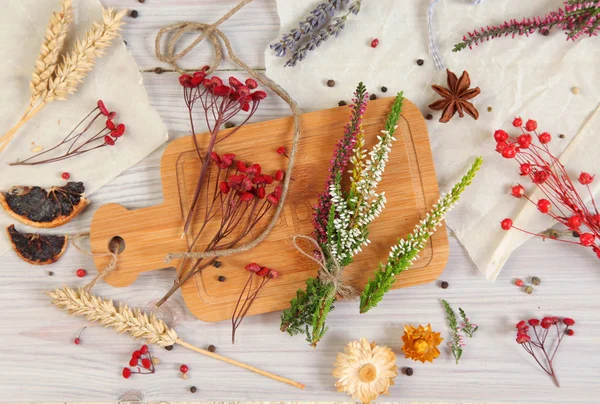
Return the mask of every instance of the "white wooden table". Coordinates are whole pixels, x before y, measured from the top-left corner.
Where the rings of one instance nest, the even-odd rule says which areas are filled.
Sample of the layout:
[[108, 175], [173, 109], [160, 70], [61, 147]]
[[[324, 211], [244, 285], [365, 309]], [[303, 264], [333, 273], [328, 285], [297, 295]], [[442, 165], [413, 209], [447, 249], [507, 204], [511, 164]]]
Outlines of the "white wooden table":
[[[387, 401], [481, 401], [563, 403], [598, 402], [600, 394], [600, 302], [596, 294], [600, 283], [597, 257], [581, 248], [533, 239], [513, 254], [495, 283], [484, 280], [456, 240], [451, 237], [449, 262], [441, 278], [451, 285], [444, 291], [437, 283], [390, 292], [379, 306], [367, 315], [358, 315], [356, 302], [339, 302], [328, 320], [331, 330], [315, 351], [300, 336], [293, 338], [279, 331], [279, 312], [247, 318], [239, 331], [238, 343], [230, 345], [230, 323], [209, 324], [201, 322], [185, 311], [178, 293], [168, 306], [177, 313], [177, 331], [187, 340], [200, 346], [215, 345], [219, 353], [307, 384], [304, 392], [177, 347], [171, 352], [152, 346], [152, 353], [162, 361], [155, 374], [122, 379], [120, 372], [139, 343], [89, 323], [78, 347], [72, 342], [86, 322], [52, 308], [43, 291], [63, 285], [84, 285], [91, 277], [81, 280], [74, 275], [80, 266], [94, 273], [91, 259], [70, 248], [59, 264], [41, 269], [25, 264], [11, 252], [0, 258], [0, 401], [13, 402], [52, 401], [111, 401], [138, 397], [151, 401], [250, 400], [343, 401], [349, 397], [335, 391], [331, 370], [336, 354], [348, 341], [364, 336], [391, 347], [398, 355], [398, 367], [413, 367], [414, 376], [399, 375]], [[138, 19], [129, 18], [123, 36], [144, 74], [145, 83], [151, 101], [175, 137], [187, 132], [188, 125], [175, 72], [153, 73], [159, 64], [154, 55], [154, 38], [159, 27], [184, 20], [214, 22], [237, 1], [147, 0], [143, 5], [134, 0], [103, 0], [104, 4], [138, 9]], [[449, 338], [440, 299], [464, 308], [481, 330], [469, 342], [458, 367], [445, 346], [435, 364], [421, 364], [404, 359], [400, 349], [403, 324], [429, 324]], [[558, 389], [516, 342], [514, 324], [521, 319], [546, 315], [570, 316], [576, 319], [576, 336], [567, 339], [554, 362], [563, 388]], [[159, 165], [162, 148], [94, 194], [91, 205], [78, 221], [88, 225], [95, 210], [104, 203], [115, 202], [133, 209], [162, 203]], [[279, 29], [274, 0], [259, 0], [250, 4], [220, 28], [227, 33], [240, 57], [254, 68], [263, 69], [263, 52]], [[156, 271], [143, 275], [133, 286], [119, 290], [103, 284], [96, 287], [95, 293], [143, 307], [162, 296], [171, 285], [173, 274], [167, 271]], [[284, 116], [288, 113], [286, 105], [272, 97], [262, 104], [254, 122]], [[212, 50], [204, 43], [182, 63], [188, 67], [205, 65], [212, 57]], [[527, 279], [536, 274], [543, 282], [530, 296], [512, 284], [514, 277]], [[184, 362], [190, 367], [189, 380], [180, 379], [178, 368]], [[234, 67], [226, 61], [221, 67], [224, 76]], [[196, 395], [188, 392], [191, 385], [198, 387]], [[76, 229], [72, 224], [65, 231]]]

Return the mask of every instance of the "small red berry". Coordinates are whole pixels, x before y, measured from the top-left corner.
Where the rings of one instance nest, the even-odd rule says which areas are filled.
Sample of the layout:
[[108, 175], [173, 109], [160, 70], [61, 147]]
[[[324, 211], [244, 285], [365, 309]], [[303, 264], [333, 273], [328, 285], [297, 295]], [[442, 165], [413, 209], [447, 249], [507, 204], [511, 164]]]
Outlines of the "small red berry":
[[372, 40], [370, 45], [372, 48], [376, 48], [379, 44], [379, 40], [376, 38]]
[[553, 318], [549, 317], [544, 317], [541, 322], [541, 327], [545, 329], [551, 328], [550, 327], [553, 323]]
[[187, 365], [184, 364], [180, 366], [180, 369], [181, 373], [187, 373], [189, 369]]
[[517, 139], [520, 148], [525, 149], [529, 148], [531, 144], [532, 138], [532, 136], [528, 134], [522, 134], [524, 135], [520, 135]]
[[580, 217], [576, 216], [573, 216], [568, 219], [568, 223], [567, 223], [569, 228], [574, 230], [579, 228], [580, 227], [582, 222], [581, 221]]
[[114, 146], [115, 142], [114, 139], [107, 135], [105, 135], [104, 138], [105, 144], [107, 144], [111, 146]]
[[278, 170], [275, 175], [275, 179], [278, 181], [282, 181], [283, 180], [285, 175], [283, 170]]
[[562, 320], [565, 325], [569, 326], [573, 326], [575, 323], [575, 321], [571, 318], [565, 318]]
[[522, 119], [520, 117], [516, 117], [513, 121], [513, 123], [512, 123], [514, 127], [521, 127], [523, 123]]
[[521, 287], [525, 284], [524, 283], [521, 279], [516, 279], [514, 283], [515, 283], [516, 286]]
[[111, 119], [108, 119], [106, 122], [106, 128], [107, 128], [112, 131], [116, 129], [116, 125], [114, 123]]
[[595, 238], [594, 234], [590, 233], [584, 233], [580, 235], [580, 243], [585, 246], [591, 246], [593, 243], [594, 245]]
[[107, 116], [110, 114], [105, 106], [104, 102], [102, 100], [98, 100], [97, 103], [98, 108], [100, 111], [102, 115]]
[[273, 205], [278, 205], [279, 201], [278, 197], [274, 196], [273, 194], [269, 194], [267, 197], [267, 201]]
[[501, 221], [501, 228], [504, 230], [508, 230], [512, 228], [513, 222], [510, 218], [505, 218], [505, 219]]
[[552, 138], [550, 134], [546, 132], [544, 132], [539, 135], [538, 139], [541, 144], [546, 144], [550, 142]]
[[81, 342], [80, 338], [75, 338], [74, 340], [74, 344], [79, 345]]
[[142, 353], [138, 350], [137, 350], [132, 353], [132, 358], [140, 358], [141, 354]]
[[220, 191], [224, 194], [226, 194], [229, 192], [230, 188], [227, 182], [226, 181], [222, 181], [219, 183], [219, 187]]
[[129, 362], [129, 365], [133, 367], [134, 367], [138, 365], [138, 359], [133, 357], [132, 357]]
[[529, 335], [525, 334], [518, 334], [517, 339], [516, 338], [517, 343], [522, 344], [526, 343], [527, 342], [531, 341], [531, 337]]
[[122, 372], [122, 376], [127, 379], [130, 377], [132, 372], [131, 371], [129, 368], [123, 368]]
[[285, 146], [281, 146], [276, 149], [276, 152], [281, 155], [286, 155], [287, 153], [286, 148]]
[[581, 172], [581, 173], [578, 180], [582, 185], [586, 185], [591, 184], [595, 176], [590, 175], [590, 174], [585, 172]]
[[529, 119], [526, 123], [525, 127], [527, 131], [535, 131], [537, 128], [537, 123], [535, 120]]
[[497, 142], [505, 142], [508, 138], [508, 134], [503, 130], [496, 130], [494, 133], [494, 138], [496, 141]]
[[252, 90], [256, 89], [258, 86], [257, 82], [253, 79], [249, 78], [247, 79], [246, 79], [245, 83], [248, 88]]
[[503, 148], [501, 153], [503, 157], [507, 159], [511, 159], [515, 157], [517, 153], [517, 150], [515, 146], [511, 144]]
[[570, 329], [569, 328], [566, 332], [567, 335], [569, 336], [573, 336], [575, 334], [574, 330]]
[[509, 145], [504, 141], [500, 141], [502, 142], [497, 142], [496, 149], [497, 152], [500, 153]]
[[147, 369], [151, 369], [150, 368], [152, 364], [152, 363], [149, 358], [145, 358], [143, 359], [142, 360], [142, 366]]
[[63, 172], [61, 175], [62, 179], [67, 180], [70, 178], [70, 173], [66, 172]]
[[516, 185], [511, 188], [511, 193], [514, 197], [519, 198], [520, 198], [525, 194], [525, 190], [523, 186], [519, 185]]
[[534, 326], [539, 326], [540, 322], [538, 319], [530, 319], [529, 321], [528, 319], [528, 324], [531, 326], [536, 327]]
[[76, 271], [76, 275], [81, 278], [85, 276], [87, 272], [83, 269], [82, 270], [81, 268]]
[[523, 320], [522, 320], [517, 323], [516, 328], [519, 329], [519, 330], [524, 328], [525, 327], [527, 323]]
[[537, 204], [538, 208], [539, 211], [543, 213], [548, 213], [552, 207], [552, 206], [551, 202], [546, 199], [540, 199]]
[[143, 354], [147, 354], [148, 352], [148, 347], [147, 345], [143, 345], [140, 349], [140, 353]]

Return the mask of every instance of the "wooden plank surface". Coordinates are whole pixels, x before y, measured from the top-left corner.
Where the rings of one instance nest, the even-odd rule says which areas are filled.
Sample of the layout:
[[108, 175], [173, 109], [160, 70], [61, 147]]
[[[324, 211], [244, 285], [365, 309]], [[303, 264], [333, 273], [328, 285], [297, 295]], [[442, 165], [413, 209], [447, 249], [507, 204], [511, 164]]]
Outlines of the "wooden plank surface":
[[[495, 283], [485, 281], [456, 240], [450, 237], [450, 259], [441, 278], [451, 284], [445, 291], [435, 283], [390, 292], [376, 310], [360, 316], [356, 302], [340, 302], [328, 319], [331, 330], [315, 351], [300, 337], [293, 338], [278, 332], [279, 312], [250, 317], [240, 326], [237, 345], [230, 345], [230, 326], [226, 323], [202, 323], [185, 310], [179, 293], [167, 307], [174, 315], [178, 334], [199, 346], [215, 344], [217, 352], [307, 384], [305, 392], [274, 383], [240, 369], [177, 348], [169, 352], [154, 347], [152, 353], [162, 360], [155, 375], [121, 379], [120, 372], [139, 343], [94, 325], [84, 331], [82, 346], [71, 343], [85, 322], [51, 308], [43, 291], [63, 285], [84, 285], [89, 279], [75, 278], [76, 268], [94, 269], [92, 260], [71, 248], [52, 269], [56, 274], [51, 278], [44, 269], [28, 266], [11, 253], [0, 258], [0, 402], [112, 401], [138, 395], [149, 401], [268, 400], [343, 401], [348, 397], [335, 391], [331, 370], [336, 354], [348, 341], [365, 336], [400, 353], [403, 324], [430, 324], [448, 338], [440, 298], [464, 308], [481, 329], [468, 344], [458, 367], [445, 348], [435, 364], [419, 364], [398, 356], [398, 367], [412, 366], [416, 372], [411, 378], [399, 374], [388, 401], [595, 403], [600, 393], [600, 327], [598, 289], [600, 281], [597, 258], [576, 246], [531, 240], [513, 254]], [[214, 21], [236, 2], [231, 0], [217, 2], [205, 0], [147, 0], [143, 5], [131, 0], [103, 0], [105, 4], [138, 9], [141, 15], [125, 27], [125, 38], [141, 69], [151, 69], [158, 65], [153, 56], [154, 35], [161, 25], [179, 20]], [[569, 315], [577, 319], [576, 335], [567, 341], [557, 356], [556, 365], [562, 387], [558, 390], [514, 341], [514, 324], [523, 317], [551, 315]], [[64, 229], [73, 233], [86, 229], [97, 206], [113, 202], [134, 210], [163, 203], [159, 167], [163, 147], [97, 192], [79, 222]], [[277, 32], [278, 22], [274, 0], [253, 1], [237, 18], [223, 25], [242, 58], [255, 67], [262, 67], [263, 50]], [[144, 73], [145, 83], [151, 101], [175, 135], [188, 130], [175, 73]], [[117, 289], [102, 283], [94, 292], [144, 308], [160, 297], [171, 287], [172, 272], [156, 271], [142, 275], [133, 286]], [[286, 106], [272, 98], [262, 106], [253, 122], [287, 116]], [[525, 279], [536, 274], [543, 280], [532, 296], [525, 294], [511, 283], [516, 276]], [[211, 53], [204, 46], [192, 55], [192, 64], [201, 65]], [[190, 366], [190, 380], [184, 381], [177, 376], [181, 362]], [[193, 396], [187, 388], [195, 384], [199, 391]]]

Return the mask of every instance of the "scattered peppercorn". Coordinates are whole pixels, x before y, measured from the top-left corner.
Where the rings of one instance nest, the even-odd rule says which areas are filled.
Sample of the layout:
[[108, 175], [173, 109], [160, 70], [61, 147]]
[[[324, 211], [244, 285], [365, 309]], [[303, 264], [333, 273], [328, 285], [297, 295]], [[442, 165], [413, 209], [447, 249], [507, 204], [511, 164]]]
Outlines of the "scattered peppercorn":
[[335, 81], [331, 79], [329, 80], [328, 80], [326, 84], [327, 84], [328, 87], [334, 87], [336, 83], [335, 82]]
[[416, 61], [417, 65], [422, 66], [424, 64], [424, 60], [423, 59], [419, 59]]
[[190, 388], [190, 392], [192, 393], [196, 393], [197, 392], [197, 388], [195, 386], [191, 386]]
[[61, 175], [62, 179], [67, 180], [70, 178], [70, 173], [66, 172], [63, 172]]
[[235, 124], [229, 121], [224, 124], [224, 126], [227, 130], [228, 129], [235, 127]]
[[127, 46], [127, 41], [125, 40], [123, 40], [124, 45]]
[[371, 94], [370, 96], [370, 100], [374, 100], [378, 98], [377, 97], [376, 94]]
[[532, 277], [532, 281], [531, 279], [532, 284], [537, 286], [540, 285], [541, 281], [542, 280], [538, 277]]
[[53, 276], [54, 274], [54, 272], [53, 271], [49, 271], [48, 274], [49, 276]]
[[563, 139], [564, 137], [565, 139], [565, 135], [563, 134], [559, 134], [559, 138]]
[[372, 48], [376, 48], [378, 46], [379, 42], [380, 41], [376, 38], [372, 40], [370, 45]]
[[580, 88], [576, 87], [572, 87], [571, 92], [576, 95], [577, 94], [581, 93], [580, 92]]
[[220, 268], [222, 264], [222, 262], [220, 261], [215, 261], [211, 264], [216, 268]]
[[152, 364], [156, 365], [160, 364], [160, 362], [159, 358], [155, 357], [153, 357], [152, 360]]
[[490, 106], [487, 107], [488, 112], [492, 112], [492, 107]]
[[173, 345], [168, 345], [170, 346], [166, 346], [165, 348], [168, 352], [169, 351], [173, 350]]
[[346, 102], [342, 100], [343, 101], [339, 101], [338, 104], [338, 106], [344, 106], [348, 104]]
[[217, 278], [219, 282], [223, 282], [227, 279], [223, 276], [222, 275], [218, 276], [218, 278]]
[[577, 231], [573, 231], [572, 236], [576, 238], [579, 238], [580, 236], [580, 235]]
[[216, 347], [215, 346], [211, 344], [211, 345], [208, 346], [207, 350], [212, 353], [214, 353], [216, 351]]
[[533, 292], [533, 288], [532, 286], [528, 286], [525, 288], [525, 292], [528, 294], [532, 294]]
[[441, 285], [440, 285], [442, 289], [447, 289], [449, 287], [449, 283], [446, 281], [441, 282]]
[[165, 71], [160, 67], [156, 67], [154, 70], [155, 73], [157, 74], [161, 74]]
[[145, 0], [138, 0], [138, 2], [143, 4], [144, 2], [145, 4]]
[[405, 369], [405, 374], [408, 376], [412, 376], [414, 374], [414, 370], [411, 368], [409, 367]]
[[427, 114], [426, 117], [427, 120], [432, 120], [433, 118], [432, 114]]
[[384, 93], [387, 92], [388, 89], [386, 88], [388, 87], [382, 86], [380, 90]]
[[525, 284], [524, 283], [521, 279], [516, 279], [514, 283], [515, 283], [516, 286], [521, 287]]
[[131, 10], [129, 14], [131, 18], [137, 18], [138, 16], [139, 15], [137, 10]]

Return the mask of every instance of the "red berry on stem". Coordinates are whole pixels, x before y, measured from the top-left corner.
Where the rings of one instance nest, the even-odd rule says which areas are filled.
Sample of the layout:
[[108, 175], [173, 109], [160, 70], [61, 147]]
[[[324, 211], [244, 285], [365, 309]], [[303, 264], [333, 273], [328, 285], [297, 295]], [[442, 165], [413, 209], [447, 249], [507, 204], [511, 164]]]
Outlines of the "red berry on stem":
[[531, 165], [528, 163], [524, 163], [520, 165], [520, 175], [525, 176], [523, 175], [528, 175], [531, 171]]
[[148, 347], [147, 345], [143, 345], [140, 349], [140, 353], [143, 354], [147, 354], [148, 352]]
[[149, 358], [145, 358], [143, 359], [142, 360], [142, 366], [147, 369], [151, 369], [150, 368], [152, 364], [152, 363]]
[[116, 125], [114, 123], [111, 119], [108, 119], [106, 122], [106, 128], [107, 128], [112, 131], [116, 129]]
[[511, 193], [514, 197], [519, 198], [520, 198], [525, 194], [525, 190], [523, 186], [519, 185], [516, 185], [511, 188]]
[[570, 329], [568, 329], [567, 331], [566, 329], [566, 334], [569, 336], [573, 336], [575, 334], [574, 330]]
[[522, 134], [524, 135], [520, 135], [517, 139], [520, 148], [526, 149], [530, 147], [532, 139], [531, 135], [527, 134]]
[[521, 279], [516, 279], [514, 283], [515, 283], [516, 286], [521, 287], [525, 284], [524, 283]]
[[138, 359], [133, 357], [132, 357], [129, 362], [129, 365], [133, 367], [137, 366], [138, 362]]
[[286, 155], [287, 153], [286, 148], [285, 146], [281, 146], [277, 148], [276, 152], [281, 155]]
[[111, 146], [114, 146], [115, 142], [110, 136], [106, 135], [104, 138], [105, 144], [107, 144]]
[[133, 352], [132, 355], [133, 358], [140, 358], [141, 354], [142, 353], [138, 350], [137, 350]]
[[591, 184], [595, 176], [590, 175], [590, 174], [582, 171], [578, 179], [581, 184], [584, 185], [586, 185]]
[[496, 130], [494, 133], [494, 138], [496, 141], [497, 142], [505, 142], [508, 138], [508, 134], [503, 130]]
[[510, 218], [505, 218], [505, 219], [501, 221], [501, 228], [504, 230], [508, 230], [512, 228], [513, 222]]
[[123, 368], [122, 372], [122, 376], [127, 379], [130, 377], [132, 372], [131, 371], [129, 368]]
[[528, 319], [528, 324], [531, 326], [536, 327], [534, 326], [539, 326], [540, 322], [538, 319], [530, 319], [529, 321]]
[[590, 233], [584, 233], [580, 235], [580, 243], [585, 246], [591, 246], [593, 243], [594, 245], [595, 238], [594, 234]]
[[253, 79], [249, 78], [247, 80], [246, 78], [245, 84], [249, 89], [253, 90], [257, 88], [258, 86], [257, 82]]
[[80, 268], [76, 271], [76, 275], [81, 278], [85, 276], [86, 275], [86, 271], [85, 270]]
[[573, 230], [578, 229], [581, 225], [582, 222], [581, 221], [580, 217], [576, 216], [573, 216], [568, 219], [568, 227]]
[[575, 321], [571, 318], [565, 318], [562, 320], [565, 325], [569, 326], [573, 326], [575, 323]]
[[511, 159], [515, 157], [517, 153], [517, 150], [515, 146], [511, 144], [503, 148], [501, 152], [502, 156], [507, 159]]
[[539, 211], [543, 213], [548, 213], [552, 207], [552, 206], [551, 202], [546, 199], [540, 199], [537, 204], [538, 208]]
[[81, 342], [80, 338], [75, 338], [74, 340], [74, 344], [79, 345]]
[[526, 326], [526, 322], [523, 320], [522, 320], [518, 322], [516, 326], [517, 329], [522, 329]]
[[550, 328], [553, 323], [553, 319], [550, 317], [544, 317], [541, 322], [541, 327], [545, 329], [546, 329]]
[[535, 120], [529, 119], [526, 123], [525, 127], [527, 131], [535, 131], [537, 128], [537, 123]]
[[523, 123], [522, 119], [520, 117], [516, 117], [513, 121], [513, 123], [512, 123], [514, 127], [521, 127]]
[[372, 40], [370, 45], [372, 48], [376, 48], [378, 46], [379, 42], [380, 41], [376, 38]]
[[282, 181], [283, 180], [285, 175], [283, 170], [278, 170], [275, 175], [275, 179], [278, 181]]
[[501, 153], [508, 145], [506, 142], [502, 141], [501, 142], [497, 142], [496, 149], [497, 152]]
[[66, 172], [63, 172], [61, 175], [62, 179], [67, 180], [70, 178], [70, 173]]
[[550, 134], [546, 132], [544, 132], [539, 135], [538, 139], [541, 144], [546, 144], [550, 142], [552, 138]]
[[102, 115], [107, 116], [109, 115], [109, 113], [102, 100], [98, 100], [97, 103], [97, 105]]
[[187, 373], [189, 369], [187, 365], [184, 364], [180, 366], [180, 369], [181, 373]]

